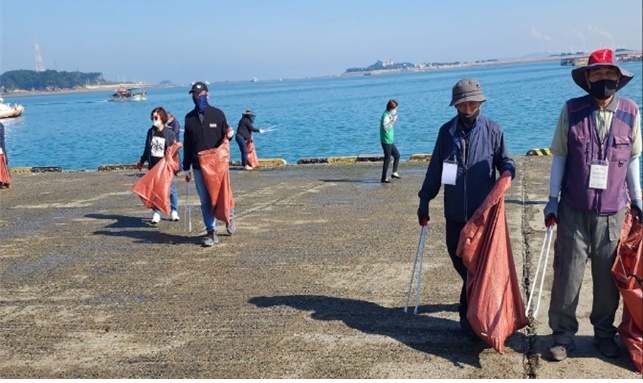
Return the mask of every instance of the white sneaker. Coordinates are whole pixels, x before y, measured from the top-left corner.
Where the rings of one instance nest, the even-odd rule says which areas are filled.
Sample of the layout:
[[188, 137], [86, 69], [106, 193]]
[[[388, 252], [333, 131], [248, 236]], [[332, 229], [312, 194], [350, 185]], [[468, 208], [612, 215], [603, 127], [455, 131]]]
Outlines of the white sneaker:
[[176, 210], [172, 210], [171, 212], [170, 219], [172, 221], [179, 221], [179, 216], [177, 211]]
[[157, 224], [161, 221], [161, 217], [160, 214], [155, 212], [153, 215], [151, 222], [153, 224]]
[[252, 166], [246, 165], [244, 169], [247, 170], [251, 170], [254, 168], [250, 167]]

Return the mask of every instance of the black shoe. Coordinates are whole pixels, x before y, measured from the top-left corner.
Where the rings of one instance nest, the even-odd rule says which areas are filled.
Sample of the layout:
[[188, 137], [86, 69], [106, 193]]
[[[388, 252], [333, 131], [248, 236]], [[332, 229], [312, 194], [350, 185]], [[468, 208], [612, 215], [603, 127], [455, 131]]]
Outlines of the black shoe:
[[385, 180], [381, 180], [381, 183], [390, 183], [392, 182], [388, 179], [383, 179]]
[[617, 358], [621, 355], [621, 351], [617, 343], [615, 342], [614, 337], [596, 337], [595, 335], [593, 343], [598, 347], [600, 351], [605, 357], [612, 358]]

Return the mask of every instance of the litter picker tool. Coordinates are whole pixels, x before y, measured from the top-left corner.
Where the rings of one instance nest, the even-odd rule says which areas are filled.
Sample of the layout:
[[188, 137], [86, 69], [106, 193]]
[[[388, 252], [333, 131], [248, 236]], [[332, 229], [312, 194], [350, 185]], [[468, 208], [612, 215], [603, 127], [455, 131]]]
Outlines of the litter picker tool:
[[418, 273], [415, 299], [415, 303], [414, 314], [418, 314], [419, 298], [421, 283], [423, 262], [425, 245], [428, 228], [427, 226], [428, 222], [426, 219], [423, 219], [420, 234], [417, 250], [415, 256], [413, 267], [408, 289], [404, 311], [406, 313], [408, 312], [408, 308], [410, 297], [411, 291], [413, 286], [413, 282], [416, 272], [416, 266], [419, 258], [420, 261]]
[[[532, 317], [536, 318], [539, 309], [546, 270], [548, 262], [548, 258], [550, 253], [550, 247], [555, 225], [555, 218], [551, 215], [547, 220], [547, 228], [534, 277], [534, 283], [533, 283], [525, 313], [528, 316], [532, 301], [539, 273], [542, 272], [541, 277], [538, 296], [535, 310]], [[545, 256], [544, 263], [542, 263], [543, 255]]]
[[264, 132], [270, 132], [278, 130], [276, 127], [276, 125], [273, 125], [269, 127], [261, 130]]
[[191, 214], [190, 197], [190, 182], [186, 182], [187, 189], [186, 196], [186, 200], [184, 226], [184, 232], [191, 232], [192, 230]]

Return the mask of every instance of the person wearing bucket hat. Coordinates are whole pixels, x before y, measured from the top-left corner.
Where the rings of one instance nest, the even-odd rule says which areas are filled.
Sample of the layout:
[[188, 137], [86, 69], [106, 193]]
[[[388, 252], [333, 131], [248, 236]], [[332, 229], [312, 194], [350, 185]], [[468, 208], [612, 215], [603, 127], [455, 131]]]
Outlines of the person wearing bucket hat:
[[558, 222], [558, 232], [554, 250], [554, 273], [549, 312], [549, 325], [552, 331], [552, 343], [547, 356], [552, 361], [563, 361], [574, 348], [574, 337], [579, 328], [576, 311], [587, 261], [591, 258], [591, 269], [593, 284], [593, 300], [590, 320], [594, 330], [594, 343], [605, 357], [618, 357], [621, 351], [614, 339], [617, 330], [613, 324], [620, 296], [610, 271], [616, 256], [617, 244], [627, 210], [628, 192], [631, 203], [629, 208], [634, 211], [639, 220], [643, 219], [639, 160], [642, 149], [640, 133], [640, 115], [637, 103], [615, 94], [633, 78], [633, 74], [615, 64], [611, 49], [600, 49], [590, 55], [587, 65], [572, 70], [571, 75], [574, 82], [588, 94], [566, 101], [560, 114], [551, 146], [553, 157], [550, 175], [549, 200], [544, 209], [545, 225], [549, 227]]
[[[210, 247], [219, 242], [216, 232], [216, 221], [211, 206], [215, 196], [211, 196], [206, 185], [213, 179], [218, 179], [214, 176], [209, 176], [201, 170], [199, 154], [218, 148], [223, 144], [225, 139], [230, 140], [234, 133], [228, 124], [226, 116], [222, 110], [208, 104], [209, 93], [207, 85], [202, 82], [195, 82], [189, 91], [195, 108], [185, 116], [183, 148], [184, 146], [183, 169], [187, 173], [185, 179], [188, 184], [192, 178], [192, 167], [197, 192], [199, 196], [204, 224], [206, 228], [206, 234], [202, 239], [203, 246]], [[231, 235], [237, 232], [234, 217], [234, 209], [230, 209], [230, 222], [226, 224], [226, 231]], [[224, 182], [219, 179], [212, 182]]]
[[241, 163], [245, 170], [250, 170], [254, 169], [248, 164], [248, 157], [247, 142], [252, 140], [252, 132], [263, 134], [264, 131], [256, 128], [253, 125], [254, 120], [255, 116], [252, 110], [248, 109], [243, 113], [239, 122], [236, 134], [235, 139], [239, 147], [241, 154]]
[[466, 294], [467, 270], [462, 259], [455, 254], [461, 231], [489, 194], [495, 183], [497, 173], [510, 172], [512, 179], [515, 175], [515, 163], [506, 147], [502, 127], [481, 112], [481, 104], [486, 101], [480, 85], [475, 79], [466, 78], [457, 82], [453, 88], [450, 106], [454, 106], [457, 111], [457, 115], [440, 127], [431, 158], [422, 187], [418, 194], [420, 201], [417, 213], [420, 225], [429, 220], [429, 203], [438, 193], [444, 183], [444, 215], [446, 219], [446, 246], [453, 265], [462, 280], [462, 285], [458, 308], [461, 327], [467, 337], [474, 341], [480, 340], [472, 329], [467, 319], [468, 304]]

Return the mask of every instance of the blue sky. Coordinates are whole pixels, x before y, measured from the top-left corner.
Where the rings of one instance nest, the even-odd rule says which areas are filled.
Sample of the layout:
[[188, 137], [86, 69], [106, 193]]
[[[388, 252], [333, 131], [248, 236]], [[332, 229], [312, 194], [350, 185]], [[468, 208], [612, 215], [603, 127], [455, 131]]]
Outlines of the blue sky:
[[642, 49], [642, 0], [395, 0], [153, 0], [0, 0], [1, 27], [0, 72], [18, 69], [35, 69], [34, 39], [38, 37], [44, 68], [70, 71], [101, 72], [107, 80], [156, 82], [167, 80], [183, 84], [203, 78], [211, 81], [292, 78], [341, 74], [346, 68], [367, 66], [379, 59], [413, 63], [513, 58], [545, 52], [589, 51], [603, 47]]

